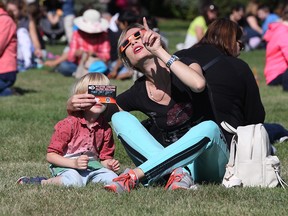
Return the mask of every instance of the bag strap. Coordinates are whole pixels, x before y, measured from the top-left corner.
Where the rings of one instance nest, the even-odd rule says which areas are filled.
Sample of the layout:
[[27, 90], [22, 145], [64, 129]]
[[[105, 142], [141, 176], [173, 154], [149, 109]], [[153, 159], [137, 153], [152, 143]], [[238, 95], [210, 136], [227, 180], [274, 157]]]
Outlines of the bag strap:
[[223, 57], [223, 54], [222, 54], [218, 56], [213, 59], [201, 68], [204, 70], [205, 72], [207, 70], [216, 63]]
[[[208, 83], [206, 83], [206, 86], [209, 99], [214, 116], [216, 121], [219, 122], [219, 118], [218, 118], [216, 110], [214, 101], [212, 92]], [[224, 55], [222, 53], [216, 57], [203, 66], [202, 69], [204, 72], [204, 76], [208, 69], [218, 62], [220, 60], [221, 60]]]
[[236, 129], [226, 122], [224, 121], [222, 121], [221, 124], [222, 128], [228, 132], [233, 134], [236, 135], [237, 133], [237, 129]]
[[288, 188], [288, 184], [281, 178], [280, 173], [280, 165], [276, 166], [278, 165], [274, 166], [276, 165], [273, 166], [276, 176], [276, 177], [281, 186], [285, 191], [287, 186]]

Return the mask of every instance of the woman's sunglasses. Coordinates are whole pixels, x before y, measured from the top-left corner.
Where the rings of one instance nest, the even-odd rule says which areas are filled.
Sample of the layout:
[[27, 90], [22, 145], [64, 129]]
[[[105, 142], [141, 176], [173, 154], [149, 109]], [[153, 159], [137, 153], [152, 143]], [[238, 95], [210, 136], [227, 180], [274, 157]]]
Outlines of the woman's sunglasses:
[[133, 39], [135, 40], [141, 38], [141, 32], [145, 32], [147, 30], [141, 29], [143, 30], [140, 30], [131, 35], [122, 43], [120, 47], [120, 51], [121, 53], [125, 51], [127, 47], [131, 44], [131, 40]]
[[237, 41], [239, 44], [240, 51], [243, 51], [245, 47], [244, 43], [241, 41], [239, 40]]

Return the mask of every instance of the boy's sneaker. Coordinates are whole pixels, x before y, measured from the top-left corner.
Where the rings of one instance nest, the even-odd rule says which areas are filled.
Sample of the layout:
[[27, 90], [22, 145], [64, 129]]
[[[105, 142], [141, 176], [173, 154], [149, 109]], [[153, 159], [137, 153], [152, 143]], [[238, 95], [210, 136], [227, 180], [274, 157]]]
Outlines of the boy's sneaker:
[[180, 167], [175, 169], [174, 170], [171, 174], [165, 187], [166, 190], [186, 189], [197, 189], [197, 185], [194, 182], [192, 178], [188, 173], [184, 172], [182, 168]]
[[43, 180], [47, 180], [47, 178], [43, 177], [38, 177], [40, 176], [34, 177], [28, 177], [24, 176], [20, 178], [19, 178], [16, 183], [19, 184], [41, 184], [42, 179]]
[[116, 193], [120, 193], [125, 192], [125, 191], [130, 192], [131, 189], [135, 188], [135, 187], [138, 183], [138, 179], [136, 174], [135, 173], [132, 169], [127, 169], [123, 172], [125, 173], [120, 174], [119, 177], [113, 179], [113, 182], [110, 183], [104, 186], [105, 189], [112, 191]]

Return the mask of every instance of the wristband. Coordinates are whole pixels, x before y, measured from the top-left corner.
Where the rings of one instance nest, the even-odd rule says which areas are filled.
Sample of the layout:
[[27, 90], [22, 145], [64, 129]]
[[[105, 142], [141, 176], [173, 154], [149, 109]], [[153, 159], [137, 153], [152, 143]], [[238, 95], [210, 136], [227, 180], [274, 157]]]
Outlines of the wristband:
[[176, 55], [172, 55], [171, 57], [166, 64], [166, 65], [169, 69], [170, 67], [173, 63], [174, 62], [179, 60], [179, 59]]

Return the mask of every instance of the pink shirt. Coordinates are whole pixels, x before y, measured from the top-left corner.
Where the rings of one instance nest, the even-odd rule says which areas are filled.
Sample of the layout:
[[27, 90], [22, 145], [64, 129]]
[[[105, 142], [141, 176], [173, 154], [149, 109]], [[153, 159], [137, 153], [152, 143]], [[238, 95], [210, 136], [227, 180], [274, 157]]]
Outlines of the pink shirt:
[[1, 8], [0, 9], [0, 61], [0, 74], [6, 73], [9, 72], [15, 72], [17, 69], [17, 42], [16, 29], [16, 25], [12, 18], [7, 14], [8, 13]]
[[72, 40], [71, 40], [70, 44], [70, 48], [68, 54], [68, 61], [79, 63], [80, 59], [75, 57], [75, 54], [77, 50], [82, 50], [86, 52], [90, 52], [95, 53], [97, 57], [106, 62], [111, 59], [110, 58], [110, 50], [111, 48], [107, 32], [105, 32], [97, 34], [88, 34], [78, 30], [73, 32]]
[[268, 84], [281, 74], [283, 74], [288, 67], [288, 26], [280, 22], [277, 22], [270, 24], [268, 29], [264, 36], [264, 38], [267, 42], [266, 51], [266, 60], [265, 64], [264, 73], [266, 79], [266, 83]]
[[64, 119], [60, 121], [55, 125], [54, 130], [47, 152], [49, 153], [53, 152], [58, 154], [64, 156], [68, 154], [87, 153], [92, 154], [96, 159], [100, 157], [100, 160], [110, 159], [113, 158], [115, 147], [112, 130], [109, 124], [105, 120], [101, 115], [92, 127], [92, 130], [87, 127], [86, 119], [72, 116], [69, 116]]

